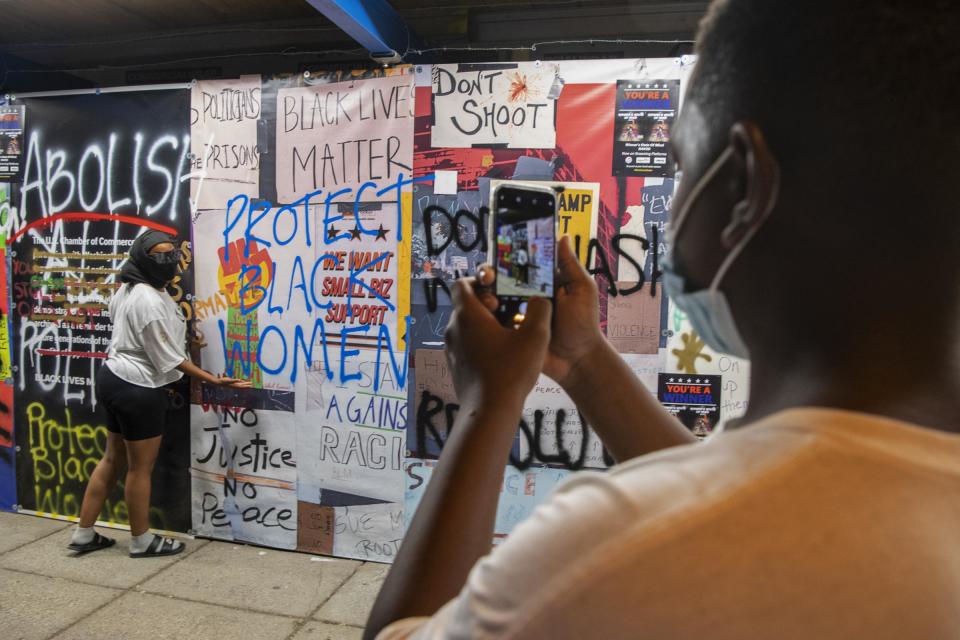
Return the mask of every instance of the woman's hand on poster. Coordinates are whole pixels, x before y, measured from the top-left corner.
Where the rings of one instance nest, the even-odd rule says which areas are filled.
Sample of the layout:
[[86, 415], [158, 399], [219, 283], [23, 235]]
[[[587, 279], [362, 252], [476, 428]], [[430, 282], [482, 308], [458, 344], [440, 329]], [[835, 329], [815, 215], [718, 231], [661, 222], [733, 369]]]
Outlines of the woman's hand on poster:
[[534, 385], [542, 369], [550, 338], [551, 304], [544, 298], [530, 298], [524, 323], [516, 330], [502, 326], [490, 311], [486, 293], [475, 278], [462, 278], [454, 283], [451, 293], [454, 308], [445, 335], [445, 351], [459, 401], [466, 410], [476, 410], [488, 403], [513, 402], [519, 407]]
[[214, 380], [214, 384], [221, 386], [240, 389], [252, 388], [252, 382], [238, 378], [229, 377], [218, 374]]
[[[569, 237], [563, 236], [558, 243], [553, 316], [549, 349], [544, 362], [543, 372], [564, 387], [571, 382], [571, 374], [585, 357], [602, 349], [606, 343], [599, 324], [599, 302], [597, 284], [578, 260], [570, 245]], [[477, 295], [486, 308], [492, 312], [496, 310], [498, 302], [493, 289], [497, 271], [487, 263], [478, 268], [476, 284]]]

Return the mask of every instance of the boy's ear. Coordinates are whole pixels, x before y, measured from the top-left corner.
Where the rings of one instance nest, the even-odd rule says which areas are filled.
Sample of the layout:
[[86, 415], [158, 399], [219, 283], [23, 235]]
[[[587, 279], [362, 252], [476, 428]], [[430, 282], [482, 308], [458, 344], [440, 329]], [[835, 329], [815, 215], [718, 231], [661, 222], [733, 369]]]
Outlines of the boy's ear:
[[730, 132], [730, 145], [734, 152], [734, 157], [742, 175], [743, 192], [740, 199], [732, 209], [730, 221], [722, 231], [721, 242], [729, 250], [739, 243], [745, 235], [760, 226], [770, 214], [776, 202], [779, 189], [779, 165], [769, 148], [762, 132], [755, 123], [747, 121], [734, 124]]

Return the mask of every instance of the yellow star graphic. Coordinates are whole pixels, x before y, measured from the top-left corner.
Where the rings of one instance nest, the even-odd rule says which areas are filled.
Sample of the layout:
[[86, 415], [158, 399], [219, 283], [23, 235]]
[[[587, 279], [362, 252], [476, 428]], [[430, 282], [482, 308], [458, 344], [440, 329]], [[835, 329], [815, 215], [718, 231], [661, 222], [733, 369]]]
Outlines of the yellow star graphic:
[[696, 365], [697, 358], [702, 358], [707, 362], [712, 362], [712, 356], [702, 353], [705, 344], [695, 332], [691, 332], [682, 334], [681, 338], [684, 345], [683, 349], [673, 349], [672, 352], [677, 358], [677, 369], [681, 372], [685, 372], [691, 374], [697, 374]]

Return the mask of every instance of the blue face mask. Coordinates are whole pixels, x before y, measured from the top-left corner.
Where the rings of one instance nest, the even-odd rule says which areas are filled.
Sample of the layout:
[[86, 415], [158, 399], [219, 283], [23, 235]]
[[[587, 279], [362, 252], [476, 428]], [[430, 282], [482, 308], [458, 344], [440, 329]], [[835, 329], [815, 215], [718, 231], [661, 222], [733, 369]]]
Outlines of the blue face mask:
[[734, 261], [753, 236], [760, 225], [753, 226], [725, 258], [708, 288], [688, 293], [686, 279], [674, 270], [673, 255], [676, 239], [695, 202], [719, 170], [733, 154], [733, 149], [728, 147], [709, 169], [691, 191], [671, 230], [667, 232], [667, 253], [662, 262], [664, 291], [687, 316], [693, 328], [708, 347], [720, 353], [725, 353], [741, 358], [749, 358], [749, 351], [738, 330], [726, 296], [719, 288], [720, 283]]

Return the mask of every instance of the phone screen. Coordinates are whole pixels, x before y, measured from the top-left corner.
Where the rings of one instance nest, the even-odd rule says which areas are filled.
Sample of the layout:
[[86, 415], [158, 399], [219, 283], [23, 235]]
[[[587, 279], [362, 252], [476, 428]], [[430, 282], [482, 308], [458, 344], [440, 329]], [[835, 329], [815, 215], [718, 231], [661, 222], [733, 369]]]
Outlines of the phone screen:
[[497, 272], [495, 292], [501, 304], [501, 315], [510, 318], [516, 313], [525, 314], [526, 301], [532, 296], [553, 297], [554, 289], [556, 234], [556, 194], [545, 188], [540, 189], [501, 186], [494, 195], [495, 203], [494, 227], [495, 261]]

